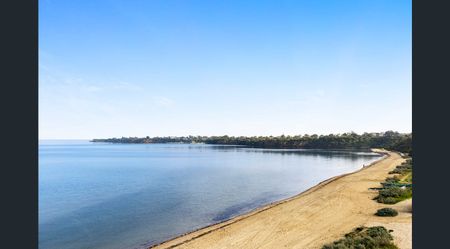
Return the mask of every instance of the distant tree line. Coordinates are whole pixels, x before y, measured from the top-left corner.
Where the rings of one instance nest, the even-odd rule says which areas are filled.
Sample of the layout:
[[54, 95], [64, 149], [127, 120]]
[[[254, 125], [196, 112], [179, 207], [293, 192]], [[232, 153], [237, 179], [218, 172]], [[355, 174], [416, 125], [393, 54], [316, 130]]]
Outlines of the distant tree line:
[[274, 148], [295, 149], [299, 148], [310, 149], [359, 149], [380, 148], [412, 154], [412, 133], [400, 133], [392, 131], [379, 133], [368, 133], [358, 134], [353, 132], [340, 134], [318, 135], [305, 135], [287, 136], [283, 135], [279, 136], [254, 136], [250, 137], [242, 136], [197, 136], [175, 137], [145, 137], [141, 138], [135, 137], [110, 138], [106, 139], [93, 139], [92, 142], [127, 143], [185, 143], [198, 143], [224, 145], [240, 145], [249, 147], [264, 148]]

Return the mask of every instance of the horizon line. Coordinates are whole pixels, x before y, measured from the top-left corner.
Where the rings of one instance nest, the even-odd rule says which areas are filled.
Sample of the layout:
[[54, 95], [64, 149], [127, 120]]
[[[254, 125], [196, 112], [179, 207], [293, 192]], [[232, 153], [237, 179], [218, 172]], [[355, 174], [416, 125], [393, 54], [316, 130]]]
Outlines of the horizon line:
[[[337, 135], [349, 133], [354, 133], [360, 135], [366, 133], [370, 134], [375, 133], [384, 133], [389, 131], [396, 132], [402, 134], [412, 134], [412, 131], [405, 132], [401, 132], [393, 130], [385, 130], [387, 131], [359, 132], [353, 132], [353, 131], [333, 133], [304, 133], [292, 134], [270, 135], [229, 135], [225, 134], [221, 135], [164, 135], [150, 136], [146, 135], [140, 136], [111, 136], [105, 138], [130, 138], [137, 137], [137, 138], [148, 137], [152, 138], [157, 137], [190, 137], [188, 136], [196, 137], [200, 136], [201, 137], [219, 137], [223, 136], [234, 137], [269, 137], [292, 136], [316, 135], [320, 136], [325, 135]], [[38, 140], [83, 140], [102, 139], [106, 139], [104, 138], [38, 138]]]

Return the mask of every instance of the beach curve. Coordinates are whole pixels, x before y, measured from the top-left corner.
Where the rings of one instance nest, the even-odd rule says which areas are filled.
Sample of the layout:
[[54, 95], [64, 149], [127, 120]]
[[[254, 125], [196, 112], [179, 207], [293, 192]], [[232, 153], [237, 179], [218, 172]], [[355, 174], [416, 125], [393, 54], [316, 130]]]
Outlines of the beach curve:
[[[371, 200], [376, 196], [376, 192], [368, 188], [379, 187], [381, 182], [388, 176], [388, 172], [404, 161], [400, 154], [383, 150], [374, 150], [374, 152], [385, 154], [383, 158], [354, 172], [330, 178], [299, 194], [290, 198], [264, 206], [253, 211], [233, 218], [229, 220], [188, 233], [151, 247], [155, 249], [182, 248], [311, 248], [320, 248], [325, 244], [338, 239], [357, 226], [374, 224], [381, 225], [394, 230], [394, 241], [402, 249], [411, 249], [411, 214], [407, 208], [403, 208], [399, 216], [389, 219], [373, 216], [377, 209], [386, 206]], [[403, 202], [398, 205], [412, 205]]]

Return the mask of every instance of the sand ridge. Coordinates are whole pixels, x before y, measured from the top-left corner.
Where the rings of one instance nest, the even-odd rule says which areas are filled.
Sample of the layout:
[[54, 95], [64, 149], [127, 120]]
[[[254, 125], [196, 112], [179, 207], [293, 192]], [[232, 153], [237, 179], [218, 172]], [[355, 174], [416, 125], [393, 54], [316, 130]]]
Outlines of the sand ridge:
[[[321, 248], [324, 244], [337, 240], [357, 226], [382, 225], [389, 229], [393, 229], [394, 242], [402, 249], [407, 249], [411, 248], [412, 227], [411, 200], [406, 201], [393, 205], [380, 204], [372, 200], [378, 193], [368, 188], [379, 187], [381, 182], [388, 176], [388, 172], [404, 161], [397, 153], [379, 150], [375, 151], [386, 154], [385, 158], [356, 172], [331, 178], [294, 197], [260, 208], [252, 212], [234, 218], [230, 220], [195, 231], [168, 241], [153, 247], [158, 249], [167, 248], [212, 248], [216, 249], [235, 248], [293, 248], [310, 249]], [[388, 206], [398, 209], [399, 213], [398, 217], [378, 217], [374, 215], [376, 210]]]

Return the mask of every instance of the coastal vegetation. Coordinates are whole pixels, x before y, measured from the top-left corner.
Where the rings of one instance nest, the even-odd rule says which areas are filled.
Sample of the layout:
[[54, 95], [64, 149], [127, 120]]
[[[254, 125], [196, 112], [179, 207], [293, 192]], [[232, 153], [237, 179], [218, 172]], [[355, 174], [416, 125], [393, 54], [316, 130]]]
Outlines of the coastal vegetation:
[[412, 197], [412, 192], [411, 188], [404, 188], [396, 186], [391, 186], [393, 187], [386, 187], [380, 190], [379, 189], [379, 194], [376, 200], [381, 203], [388, 204], [394, 204]]
[[392, 242], [393, 238], [389, 231], [385, 227], [379, 226], [373, 227], [358, 227], [353, 231], [345, 235], [344, 238], [329, 244], [323, 246], [322, 249], [398, 249], [398, 247]]
[[405, 162], [398, 166], [393, 170], [388, 174], [399, 174], [403, 176], [408, 175], [411, 173], [412, 173], [412, 159], [410, 158], [405, 161]]
[[403, 200], [408, 199], [412, 197], [412, 159], [410, 158], [404, 162], [389, 173], [391, 174], [395, 174], [395, 176], [386, 178], [385, 182], [381, 183], [383, 187], [379, 189], [379, 195], [375, 198], [378, 202], [386, 204], [394, 204]]
[[389, 208], [384, 208], [377, 210], [376, 214], [377, 216], [381, 216], [383, 217], [388, 216], [393, 217], [398, 215], [398, 213], [395, 209]]
[[313, 134], [314, 135], [278, 136], [254, 136], [250, 137], [242, 136], [237, 137], [233, 136], [197, 136], [175, 137], [144, 137], [140, 138], [136, 137], [109, 138], [105, 139], [93, 139], [92, 142], [127, 143], [198, 143], [228, 145], [237, 145], [260, 148], [307, 149], [359, 149], [382, 148], [389, 150], [396, 151], [408, 154], [412, 154], [412, 133], [400, 133], [392, 131], [387, 131], [380, 133], [368, 133], [358, 134], [353, 132], [340, 134], [319, 135]]

